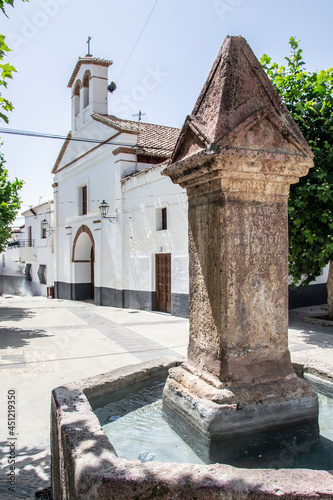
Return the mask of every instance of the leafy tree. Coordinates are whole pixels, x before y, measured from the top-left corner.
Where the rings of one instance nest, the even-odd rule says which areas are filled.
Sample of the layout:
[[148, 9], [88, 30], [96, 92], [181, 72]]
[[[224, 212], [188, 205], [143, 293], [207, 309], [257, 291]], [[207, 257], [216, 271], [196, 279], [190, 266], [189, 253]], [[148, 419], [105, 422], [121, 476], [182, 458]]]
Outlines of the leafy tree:
[[[16, 71], [14, 67], [7, 62], [3, 62], [6, 55], [6, 52], [10, 51], [9, 47], [6, 45], [4, 36], [0, 34], [0, 87], [7, 88], [7, 79], [12, 79], [12, 73]], [[0, 118], [7, 123], [9, 121], [7, 116], [4, 112], [12, 111], [13, 107], [12, 103], [7, 99], [3, 97], [0, 92]]]
[[[333, 260], [333, 69], [310, 72], [306, 70], [298, 40], [291, 36], [289, 43], [291, 50], [290, 56], [284, 58], [287, 62], [286, 66], [279, 65], [271, 62], [271, 58], [266, 55], [262, 55], [261, 62], [269, 77], [304, 136], [314, 154], [314, 167], [310, 169], [309, 174], [300, 179], [299, 183], [291, 186], [288, 210], [289, 214], [289, 272], [293, 285], [300, 287], [306, 286], [313, 280], [321, 274], [321, 269]], [[333, 317], [333, 267], [331, 263], [328, 284], [329, 306], [329, 314]]]
[[10, 225], [15, 219], [21, 203], [19, 199], [18, 192], [22, 186], [23, 182], [16, 179], [12, 183], [8, 179], [8, 173], [5, 167], [5, 161], [3, 156], [0, 152], [0, 253], [4, 250], [7, 242], [11, 235], [11, 229]]
[[[2, 153], [0, 151], [0, 253], [4, 250], [7, 242], [11, 235], [11, 231], [10, 224], [14, 221], [21, 204], [18, 195], [19, 190], [22, 186], [23, 182], [16, 179], [11, 183], [8, 178], [8, 171], [4, 168], [5, 161]], [[16, 71], [14, 67], [4, 60], [7, 54], [10, 50], [5, 41], [5, 37], [0, 34], [0, 88], [7, 88], [7, 80], [12, 78], [12, 73]], [[0, 119], [8, 123], [8, 117], [6, 113], [13, 109], [12, 103], [7, 99], [3, 97], [0, 92]], [[4, 8], [6, 4], [13, 6], [14, 0], [0, 0], [0, 10], [7, 16]]]
[[[6, 57], [6, 53], [10, 51], [10, 49], [5, 42], [5, 38], [4, 35], [0, 34], [0, 89], [2, 87], [7, 88], [7, 79], [12, 79], [12, 73], [16, 71], [14, 67], [8, 63], [4, 62], [4, 58]], [[0, 120], [1, 119], [8, 123], [8, 117], [1, 110], [7, 112], [12, 111], [13, 107], [12, 103], [3, 97], [0, 91]], [[0, 0], [0, 9], [5, 16], [8, 17], [5, 11], [5, 6], [6, 4], [14, 7], [14, 0]], [[23, 2], [28, 0], [22, 0]]]

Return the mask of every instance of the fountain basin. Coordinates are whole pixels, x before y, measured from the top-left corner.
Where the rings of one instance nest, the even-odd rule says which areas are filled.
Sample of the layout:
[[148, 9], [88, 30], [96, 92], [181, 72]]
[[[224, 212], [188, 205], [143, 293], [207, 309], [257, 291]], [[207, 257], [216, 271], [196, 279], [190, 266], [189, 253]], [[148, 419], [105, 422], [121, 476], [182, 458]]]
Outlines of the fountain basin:
[[[152, 377], [167, 375], [168, 369], [181, 364], [160, 360], [132, 366], [56, 388], [52, 393], [51, 419], [52, 481], [52, 496], [58, 500], [67, 499], [108, 499], [112, 500], [145, 499], [224, 499], [265, 498], [332, 499], [333, 479], [331, 472], [306, 469], [245, 469], [222, 464], [207, 465], [151, 462], [142, 463], [118, 458], [112, 445], [104, 433], [92, 407], [99, 407], [99, 402], [139, 382], [149, 381]], [[325, 387], [328, 393], [332, 394], [333, 378], [331, 373], [312, 366], [297, 365], [296, 371], [315, 384]]]

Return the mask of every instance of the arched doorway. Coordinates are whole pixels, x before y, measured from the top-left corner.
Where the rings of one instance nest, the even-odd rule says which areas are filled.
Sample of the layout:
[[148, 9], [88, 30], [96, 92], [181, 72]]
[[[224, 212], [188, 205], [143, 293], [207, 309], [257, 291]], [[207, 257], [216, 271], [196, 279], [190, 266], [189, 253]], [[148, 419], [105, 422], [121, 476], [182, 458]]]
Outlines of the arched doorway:
[[93, 236], [88, 226], [82, 225], [78, 230], [75, 236], [73, 245], [72, 262], [74, 267], [72, 297], [75, 300], [81, 300], [94, 299], [94, 274], [95, 252], [95, 244]]

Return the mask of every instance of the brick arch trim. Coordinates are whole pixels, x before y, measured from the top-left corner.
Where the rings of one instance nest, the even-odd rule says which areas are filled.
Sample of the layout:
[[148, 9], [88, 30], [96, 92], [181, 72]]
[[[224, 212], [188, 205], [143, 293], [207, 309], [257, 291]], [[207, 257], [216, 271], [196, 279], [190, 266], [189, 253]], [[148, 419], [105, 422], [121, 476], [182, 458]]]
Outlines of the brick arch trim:
[[73, 89], [73, 91], [72, 95], [75, 96], [79, 96], [80, 94], [80, 89], [82, 88], [82, 84], [81, 80], [77, 80]]
[[77, 231], [74, 239], [72, 253], [72, 262], [75, 262], [75, 250], [77, 242], [79, 237], [82, 233], [86, 233], [89, 237], [91, 241], [93, 248], [93, 262], [95, 262], [95, 242], [91, 231], [88, 226], [84, 225], [82, 225]]
[[89, 87], [89, 83], [91, 79], [91, 74], [89, 70], [85, 70], [87, 71], [85, 72], [82, 80], [82, 87]]

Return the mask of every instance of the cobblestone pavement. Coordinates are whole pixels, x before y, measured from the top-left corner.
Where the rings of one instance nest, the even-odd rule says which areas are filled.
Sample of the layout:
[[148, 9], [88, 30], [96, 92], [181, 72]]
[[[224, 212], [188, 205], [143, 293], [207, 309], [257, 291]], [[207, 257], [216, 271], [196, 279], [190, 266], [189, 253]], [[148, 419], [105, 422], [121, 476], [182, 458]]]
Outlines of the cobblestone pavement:
[[[27, 498], [33, 499], [37, 490], [44, 490], [50, 486], [49, 418], [51, 389], [65, 383], [107, 372], [120, 367], [157, 358], [181, 359], [186, 353], [188, 338], [188, 320], [163, 314], [95, 306], [89, 303], [31, 297], [0, 296], [0, 469], [0, 500]], [[333, 367], [333, 327], [305, 322], [305, 316], [325, 315], [325, 309], [318, 307], [291, 311], [290, 318], [289, 341], [293, 361], [301, 363], [310, 362]], [[15, 492], [9, 492], [10, 465], [9, 461], [12, 451], [15, 455]], [[15, 402], [15, 430], [8, 422], [8, 416], [13, 419], [13, 411], [8, 405], [8, 394], [16, 395], [9, 403]], [[47, 491], [41, 494], [40, 498], [48, 498]]]

